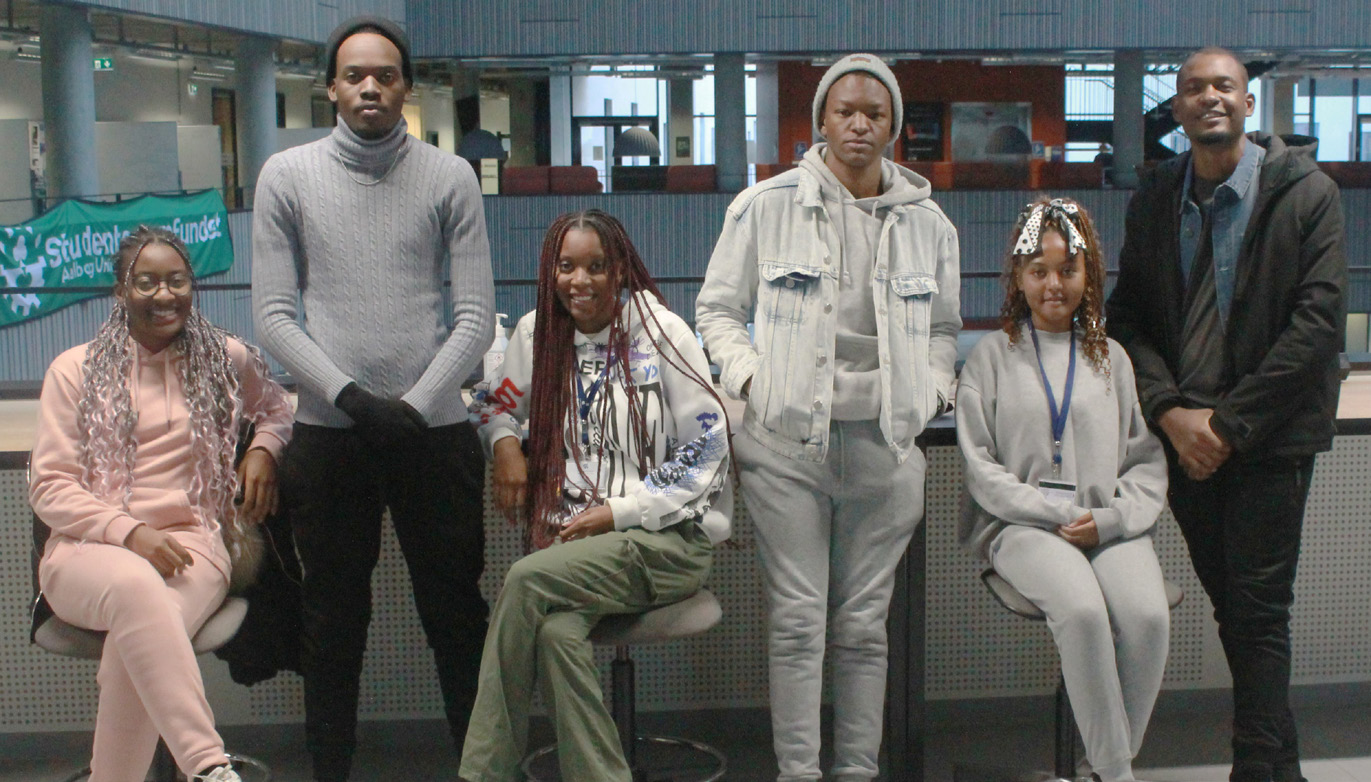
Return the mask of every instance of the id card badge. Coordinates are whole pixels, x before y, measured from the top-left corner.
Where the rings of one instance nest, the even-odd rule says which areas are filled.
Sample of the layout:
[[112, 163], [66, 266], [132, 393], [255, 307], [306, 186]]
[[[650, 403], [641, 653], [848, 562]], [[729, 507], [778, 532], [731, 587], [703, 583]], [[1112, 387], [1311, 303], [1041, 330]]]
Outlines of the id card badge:
[[1038, 489], [1044, 498], [1050, 501], [1058, 501], [1075, 502], [1076, 484], [1060, 481], [1050, 480], [1040, 480]]

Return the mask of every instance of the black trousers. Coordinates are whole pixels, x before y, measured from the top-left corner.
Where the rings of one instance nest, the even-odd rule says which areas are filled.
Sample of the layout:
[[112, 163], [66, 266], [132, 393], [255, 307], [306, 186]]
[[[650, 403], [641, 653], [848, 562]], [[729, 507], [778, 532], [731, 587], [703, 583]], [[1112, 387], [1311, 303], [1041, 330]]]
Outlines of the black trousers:
[[1192, 481], [1180, 470], [1172, 452], [1169, 497], [1171, 507], [1188, 545], [1194, 569], [1213, 605], [1222, 644], [1233, 679], [1233, 782], [1265, 781], [1298, 782], [1301, 777], [1296, 727], [1289, 703], [1291, 656], [1289, 625], [1305, 504], [1313, 469], [1313, 457], [1270, 458], [1257, 461], [1228, 462], [1206, 481]]
[[478, 582], [484, 567], [483, 491], [484, 457], [479, 439], [470, 423], [431, 428], [404, 450], [383, 453], [372, 450], [352, 430], [297, 424], [283, 458], [281, 488], [303, 569], [302, 661], [306, 715], [306, 735], [317, 781], [346, 780], [355, 744], [359, 682], [371, 613], [371, 576], [379, 556], [383, 508], [389, 507], [395, 532], [408, 567], [418, 613], [436, 664], [447, 718], [460, 751], [475, 694], [488, 613]]

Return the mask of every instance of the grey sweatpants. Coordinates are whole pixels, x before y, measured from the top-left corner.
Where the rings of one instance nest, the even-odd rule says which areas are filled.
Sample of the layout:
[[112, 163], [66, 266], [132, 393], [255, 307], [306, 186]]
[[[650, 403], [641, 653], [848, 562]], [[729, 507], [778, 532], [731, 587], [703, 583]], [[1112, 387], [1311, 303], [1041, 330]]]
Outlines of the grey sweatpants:
[[1169, 612], [1163, 578], [1150, 535], [1112, 541], [1085, 552], [1051, 531], [1012, 524], [993, 539], [988, 551], [995, 570], [1046, 614], [1047, 622], [1059, 651], [1066, 687], [1093, 771], [1105, 782], [1133, 780], [1131, 764], [1141, 745], [1163, 677], [1169, 642]]
[[743, 494], [752, 519], [768, 595], [770, 700], [775, 750], [781, 782], [819, 779], [820, 712], [826, 630], [834, 677], [834, 777], [857, 779], [875, 779], [882, 729], [887, 667], [886, 621], [896, 568], [923, 513], [925, 457], [917, 449], [899, 464], [874, 422], [834, 422], [826, 462], [795, 461], [768, 449], [743, 431], [733, 438]]

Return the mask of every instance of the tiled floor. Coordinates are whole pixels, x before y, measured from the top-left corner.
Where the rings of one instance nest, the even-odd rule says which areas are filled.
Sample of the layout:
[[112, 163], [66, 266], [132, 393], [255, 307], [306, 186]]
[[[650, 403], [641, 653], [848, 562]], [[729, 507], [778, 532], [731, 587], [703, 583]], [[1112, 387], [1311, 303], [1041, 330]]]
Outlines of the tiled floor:
[[[925, 782], [952, 782], [954, 766], [999, 769], [1046, 769], [1052, 762], [1050, 705], [1045, 702], [999, 706], [941, 704], [933, 708], [925, 749]], [[1227, 722], [1223, 697], [1211, 697], [1199, 704], [1162, 701], [1137, 764], [1137, 777], [1150, 782], [1226, 782]], [[374, 722], [362, 726], [354, 782], [409, 782], [421, 780], [455, 781], [455, 755], [442, 722]], [[1371, 782], [1371, 703], [1342, 701], [1339, 705], [1298, 707], [1306, 775], [1310, 782]], [[704, 712], [641, 714], [643, 729], [688, 735], [718, 746], [728, 756], [731, 770], [726, 779], [753, 782], [774, 779], [768, 718], [762, 710], [726, 710]], [[90, 734], [66, 733], [30, 735], [0, 734], [0, 782], [58, 782], [86, 760]], [[224, 731], [230, 746], [267, 761], [277, 782], [309, 782], [300, 725], [230, 727]], [[532, 741], [536, 744], [549, 739], [547, 724], [535, 724]], [[1006, 782], [1014, 777], [1003, 773], [998, 778]]]

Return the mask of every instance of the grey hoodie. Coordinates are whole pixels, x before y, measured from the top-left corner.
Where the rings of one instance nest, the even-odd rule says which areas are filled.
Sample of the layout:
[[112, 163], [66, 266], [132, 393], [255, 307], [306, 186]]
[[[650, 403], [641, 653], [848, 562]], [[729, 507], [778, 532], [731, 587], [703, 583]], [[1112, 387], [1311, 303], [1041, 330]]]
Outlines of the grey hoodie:
[[826, 212], [841, 237], [839, 312], [834, 357], [834, 388], [832, 402], [832, 420], [871, 420], [879, 417], [881, 397], [876, 325], [876, 312], [871, 280], [884, 219], [891, 207], [928, 198], [932, 188], [925, 178], [888, 160], [881, 160], [881, 193], [874, 197], [858, 199], [839, 181], [825, 162], [827, 144], [820, 143], [808, 150], [799, 165], [818, 180]]

